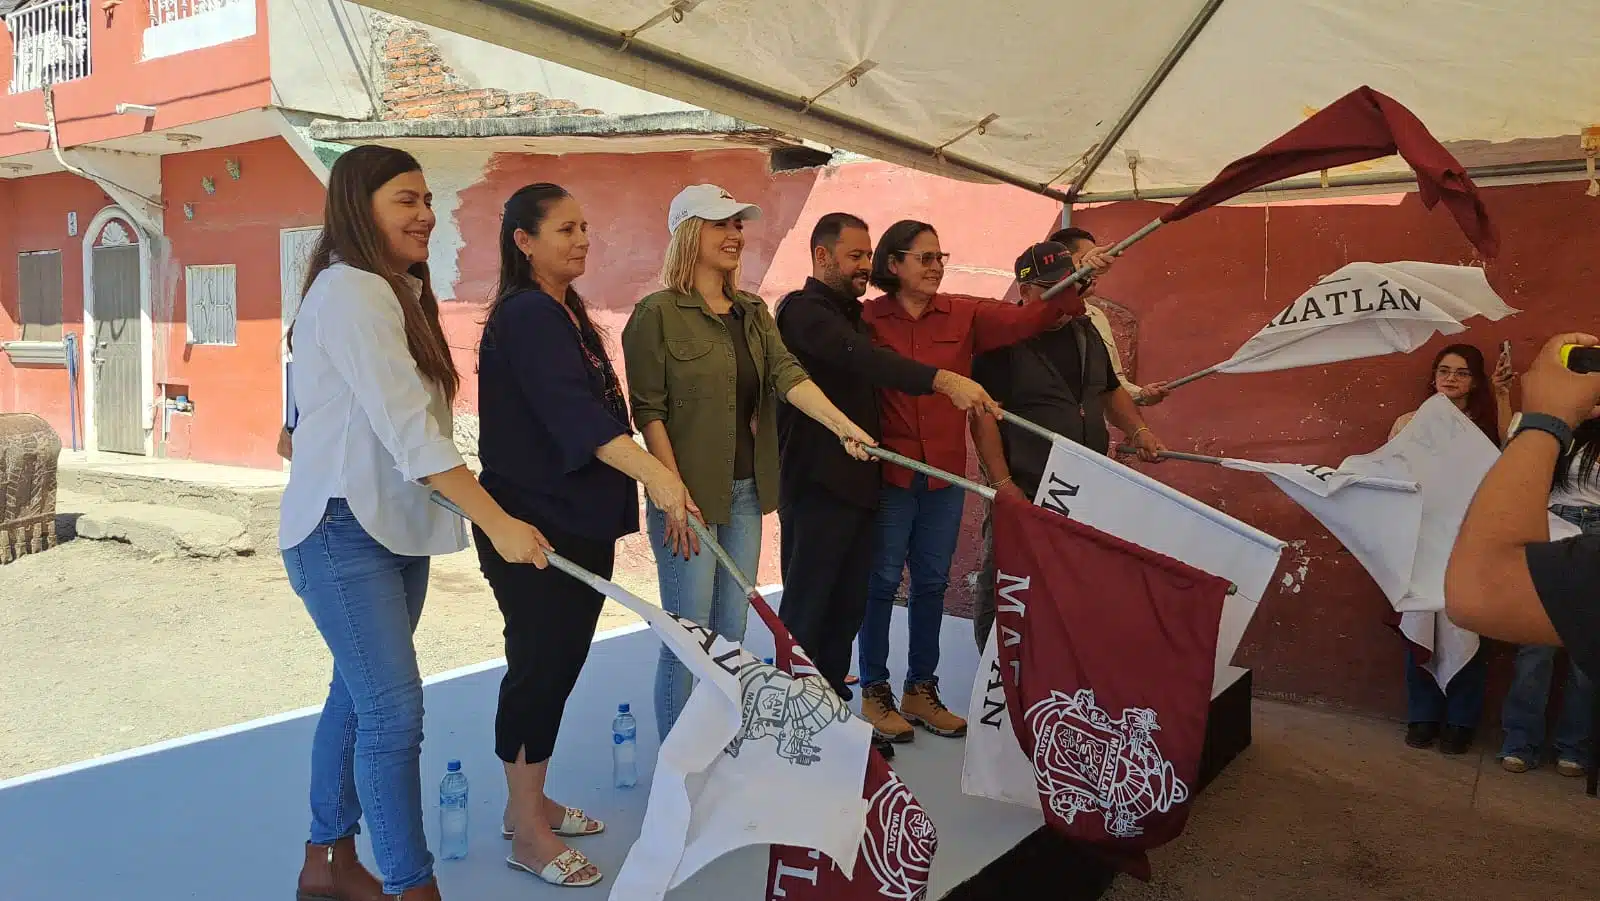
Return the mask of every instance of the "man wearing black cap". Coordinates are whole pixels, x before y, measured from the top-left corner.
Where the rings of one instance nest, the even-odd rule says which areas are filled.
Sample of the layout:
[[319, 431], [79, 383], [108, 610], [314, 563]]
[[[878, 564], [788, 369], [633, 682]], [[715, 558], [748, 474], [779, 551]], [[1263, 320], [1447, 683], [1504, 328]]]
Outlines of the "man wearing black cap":
[[[1133, 396], [1123, 389], [1104, 340], [1087, 316], [1078, 316], [1019, 344], [980, 355], [974, 362], [973, 376], [1002, 407], [1103, 455], [1110, 449], [1108, 422], [1123, 432], [1142, 460], [1156, 461], [1162, 446], [1143, 420]], [[995, 490], [1032, 501], [1043, 477], [1051, 447], [1046, 439], [983, 415], [971, 417], [970, 428], [983, 469]], [[1015, 270], [1024, 305], [1041, 301], [1045, 291], [1078, 267], [1072, 251], [1062, 243], [1047, 241], [1028, 248], [1016, 261]], [[994, 618], [994, 572], [991, 534], [987, 518], [984, 526], [985, 552], [976, 587], [973, 631], [980, 649], [985, 643]]]

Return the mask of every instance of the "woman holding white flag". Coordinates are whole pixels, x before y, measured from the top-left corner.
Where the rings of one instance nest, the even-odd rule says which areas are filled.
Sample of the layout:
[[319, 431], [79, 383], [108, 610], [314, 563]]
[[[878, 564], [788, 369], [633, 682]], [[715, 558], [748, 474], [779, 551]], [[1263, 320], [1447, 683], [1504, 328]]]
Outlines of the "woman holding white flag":
[[[1481, 715], [1487, 677], [1487, 653], [1481, 645], [1474, 658], [1453, 677], [1444, 691], [1423, 667], [1414, 647], [1408, 643], [1406, 659], [1408, 710], [1407, 745], [1416, 748], [1429, 748], [1437, 741], [1443, 754], [1464, 754], [1470, 746]], [[1431, 367], [1428, 396], [1443, 394], [1474, 422], [1497, 447], [1503, 442], [1511, 420], [1510, 389], [1512, 374], [1509, 360], [1502, 355], [1492, 380], [1487, 374], [1484, 356], [1477, 347], [1467, 344], [1453, 344], [1440, 350]], [[1389, 436], [1390, 441], [1412, 420], [1415, 412], [1402, 415], [1394, 423]]]

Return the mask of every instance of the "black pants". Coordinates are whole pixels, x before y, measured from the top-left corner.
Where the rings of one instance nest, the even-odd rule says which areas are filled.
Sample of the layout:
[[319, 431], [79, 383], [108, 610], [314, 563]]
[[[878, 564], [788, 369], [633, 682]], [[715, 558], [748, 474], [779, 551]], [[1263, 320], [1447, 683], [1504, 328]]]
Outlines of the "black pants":
[[779, 511], [781, 529], [780, 542], [783, 589], [779, 617], [836, 692], [844, 693], [854, 640], [865, 615], [869, 577], [873, 554], [875, 510], [843, 501], [820, 486]]
[[[526, 763], [541, 763], [552, 755], [565, 705], [586, 660], [604, 602], [602, 594], [551, 566], [541, 570], [530, 564], [513, 564], [503, 560], [483, 531], [474, 527], [474, 540], [483, 574], [491, 586], [503, 616], [507, 668], [500, 689], [495, 725], [495, 752], [503, 762], [517, 762], [520, 751]], [[613, 570], [616, 543], [577, 536], [540, 526], [557, 553], [596, 574], [609, 579]]]

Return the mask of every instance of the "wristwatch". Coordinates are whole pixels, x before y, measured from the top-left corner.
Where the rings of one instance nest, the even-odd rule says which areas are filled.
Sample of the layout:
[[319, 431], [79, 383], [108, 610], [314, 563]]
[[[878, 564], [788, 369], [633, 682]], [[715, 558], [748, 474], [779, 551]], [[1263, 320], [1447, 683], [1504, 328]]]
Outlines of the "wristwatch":
[[1559, 418], [1549, 414], [1524, 412], [1521, 416], [1519, 424], [1513, 436], [1527, 430], [1542, 431], [1555, 437], [1560, 447], [1560, 453], [1564, 455], [1569, 452], [1573, 443], [1573, 430], [1568, 424]]

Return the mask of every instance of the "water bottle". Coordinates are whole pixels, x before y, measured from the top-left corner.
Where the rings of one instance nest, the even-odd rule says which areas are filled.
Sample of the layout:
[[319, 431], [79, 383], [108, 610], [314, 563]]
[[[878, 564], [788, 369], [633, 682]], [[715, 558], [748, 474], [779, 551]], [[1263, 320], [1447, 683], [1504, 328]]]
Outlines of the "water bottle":
[[468, 781], [461, 769], [460, 760], [450, 760], [447, 765], [447, 772], [440, 784], [440, 843], [442, 859], [453, 860], [466, 858], [468, 851]]
[[637, 783], [636, 748], [637, 725], [628, 703], [620, 703], [618, 707], [618, 712], [613, 721], [613, 757], [614, 785], [619, 788], [633, 788]]

